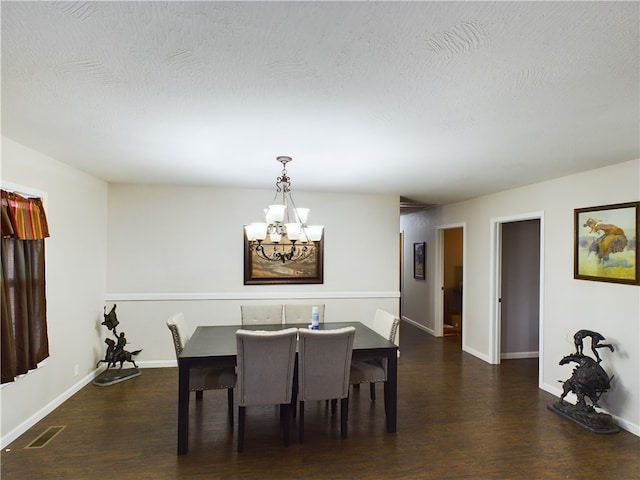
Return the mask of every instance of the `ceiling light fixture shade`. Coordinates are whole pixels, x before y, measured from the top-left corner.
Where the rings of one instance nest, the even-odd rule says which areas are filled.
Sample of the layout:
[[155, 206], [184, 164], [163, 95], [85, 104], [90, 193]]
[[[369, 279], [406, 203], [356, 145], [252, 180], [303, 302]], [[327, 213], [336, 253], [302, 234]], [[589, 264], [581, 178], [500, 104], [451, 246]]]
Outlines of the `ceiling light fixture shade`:
[[291, 194], [291, 183], [286, 168], [287, 163], [291, 162], [293, 158], [286, 156], [280, 156], [275, 159], [283, 165], [281, 176], [277, 177], [276, 184], [276, 193], [272, 202], [264, 211], [265, 215], [265, 222], [252, 223], [245, 226], [245, 233], [251, 249], [266, 260], [285, 263], [298, 261], [307, 258], [316, 251], [315, 242], [321, 241], [324, 227], [320, 225], [307, 225], [309, 209], [296, 207]]

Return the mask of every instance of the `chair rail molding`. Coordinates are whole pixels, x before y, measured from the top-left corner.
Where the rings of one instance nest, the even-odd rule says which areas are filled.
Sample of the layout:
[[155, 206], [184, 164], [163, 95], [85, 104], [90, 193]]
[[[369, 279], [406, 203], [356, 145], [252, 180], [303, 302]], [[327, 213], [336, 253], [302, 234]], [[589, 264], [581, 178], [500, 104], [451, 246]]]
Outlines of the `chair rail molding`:
[[105, 295], [105, 301], [109, 302], [126, 301], [134, 302], [138, 301], [142, 302], [165, 301], [182, 301], [243, 300], [282, 299], [348, 299], [371, 298], [400, 298], [400, 291], [342, 291], [340, 292], [231, 292], [171, 293], [110, 293]]

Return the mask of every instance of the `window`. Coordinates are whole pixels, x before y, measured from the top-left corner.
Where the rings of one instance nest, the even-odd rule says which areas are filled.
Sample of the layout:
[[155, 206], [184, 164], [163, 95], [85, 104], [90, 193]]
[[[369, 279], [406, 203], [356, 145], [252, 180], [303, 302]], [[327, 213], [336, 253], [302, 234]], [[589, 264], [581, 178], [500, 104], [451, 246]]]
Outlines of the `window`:
[[46, 314], [45, 255], [45, 239], [49, 234], [44, 207], [40, 198], [25, 197], [19, 194], [2, 190], [1, 217], [1, 274], [0, 278], [1, 332], [1, 380], [2, 384], [14, 381], [17, 376], [36, 368], [39, 363], [49, 356]]

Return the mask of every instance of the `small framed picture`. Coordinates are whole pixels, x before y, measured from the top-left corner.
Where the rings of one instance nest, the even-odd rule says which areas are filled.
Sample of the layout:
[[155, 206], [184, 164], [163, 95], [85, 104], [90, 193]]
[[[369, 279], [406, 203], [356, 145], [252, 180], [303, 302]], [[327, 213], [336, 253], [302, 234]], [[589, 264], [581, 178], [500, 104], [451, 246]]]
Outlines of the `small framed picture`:
[[574, 246], [574, 278], [578, 279], [640, 285], [638, 262], [638, 227], [640, 202], [617, 204], [575, 209], [574, 214], [575, 237]]
[[421, 242], [419, 243], [414, 243], [414, 258], [413, 256], [414, 264], [414, 278], [416, 279], [425, 280], [425, 270], [426, 248], [426, 242]]

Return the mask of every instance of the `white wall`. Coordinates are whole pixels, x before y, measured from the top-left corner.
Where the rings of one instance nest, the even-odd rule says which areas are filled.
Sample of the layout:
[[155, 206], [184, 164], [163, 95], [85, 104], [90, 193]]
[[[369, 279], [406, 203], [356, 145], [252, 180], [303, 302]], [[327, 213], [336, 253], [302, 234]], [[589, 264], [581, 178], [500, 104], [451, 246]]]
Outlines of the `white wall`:
[[[583, 328], [598, 331], [616, 346], [616, 353], [600, 350], [605, 370], [615, 377], [611, 390], [600, 401], [603, 408], [618, 417], [624, 428], [640, 436], [640, 290], [638, 286], [577, 280], [573, 279], [574, 209], [579, 208], [640, 200], [640, 159], [629, 162], [441, 207], [424, 213], [422, 223], [429, 226], [426, 241], [434, 245], [436, 232], [434, 226], [465, 223], [465, 232], [464, 349], [484, 359], [489, 358], [491, 340], [490, 307], [492, 300], [489, 272], [492, 268], [491, 224], [493, 219], [543, 212], [544, 250], [543, 266], [542, 357], [544, 362], [541, 374], [542, 388], [558, 395], [561, 391], [558, 381], [569, 378], [573, 367], [557, 365], [560, 359], [574, 350], [572, 334]], [[436, 311], [432, 308], [427, 317], [419, 321], [426, 326], [434, 326]], [[428, 269], [431, 285], [435, 285], [434, 270]], [[427, 261], [434, 261], [430, 254]]]
[[[2, 182], [16, 185], [43, 193], [51, 237], [45, 241], [47, 298], [47, 314], [50, 354], [43, 367], [37, 369], [0, 389], [2, 446], [7, 444], [87, 382], [95, 367], [96, 356], [103, 348], [99, 323], [102, 319], [106, 272], [107, 187], [106, 183], [3, 137], [2, 142]], [[77, 364], [78, 375], [74, 375]]]
[[[324, 283], [305, 285], [243, 285], [243, 225], [260, 219], [263, 209], [273, 197], [273, 190], [235, 190], [177, 186], [109, 185], [107, 300], [117, 304], [118, 317], [132, 349], [144, 348], [138, 358], [143, 364], [176, 362], [165, 320], [174, 312], [181, 310], [192, 324], [240, 324], [240, 305], [244, 303], [285, 303], [289, 301], [322, 303], [326, 304], [325, 321], [372, 320], [376, 307], [398, 313], [399, 281], [398, 248], [399, 198], [392, 195], [358, 195], [293, 191], [296, 205], [311, 207], [310, 223], [325, 224], [324, 253]], [[364, 231], [374, 231], [375, 235], [365, 237]]]

